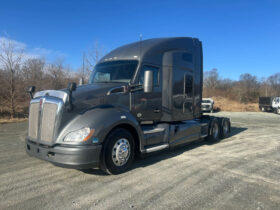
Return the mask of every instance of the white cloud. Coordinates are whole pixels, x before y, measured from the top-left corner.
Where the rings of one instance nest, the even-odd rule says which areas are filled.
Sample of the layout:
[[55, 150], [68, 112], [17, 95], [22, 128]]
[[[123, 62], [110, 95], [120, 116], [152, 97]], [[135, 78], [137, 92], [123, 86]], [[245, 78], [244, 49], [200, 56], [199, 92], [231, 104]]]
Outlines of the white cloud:
[[53, 53], [53, 51], [45, 48], [37, 47], [35, 48], [33, 48], [32, 51], [34, 54], [42, 55], [47, 56]]
[[9, 43], [13, 45], [14, 46], [16, 50], [18, 50], [26, 48], [27, 45], [21, 42], [19, 42], [15, 40], [9, 39], [5, 37], [0, 37], [0, 44], [3, 45], [8, 45]]
[[[61, 52], [62, 51], [53, 51], [55, 50], [48, 49], [41, 47], [31, 47], [24, 43], [11, 39], [4, 37], [0, 37], [0, 45], [6, 45], [10, 44], [14, 47], [15, 53], [19, 52], [23, 50], [23, 59], [25, 60], [33, 58], [43, 58], [47, 60], [48, 61], [52, 61], [58, 58], [58, 59], [62, 59], [66, 57], [66, 54]], [[3, 49], [0, 49], [0, 53], [1, 51]]]

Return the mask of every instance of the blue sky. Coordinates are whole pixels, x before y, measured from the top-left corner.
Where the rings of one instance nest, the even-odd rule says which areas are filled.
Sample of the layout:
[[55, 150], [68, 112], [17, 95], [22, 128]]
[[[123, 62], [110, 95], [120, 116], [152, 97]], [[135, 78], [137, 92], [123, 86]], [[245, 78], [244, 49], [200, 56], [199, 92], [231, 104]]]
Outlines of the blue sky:
[[0, 0], [0, 36], [6, 36], [26, 46], [27, 51], [34, 54], [43, 54], [50, 60], [56, 57], [64, 57], [65, 62], [75, 69], [81, 67], [83, 51], [87, 51], [96, 41], [103, 45], [107, 52], [123, 44], [139, 40], [139, 34], [143, 34], [143, 39], [158, 37], [187, 36], [197, 37], [203, 42], [204, 52], [204, 70], [209, 70], [216, 67], [223, 78], [238, 79], [241, 73], [250, 73], [256, 75], [260, 78], [273, 74], [280, 71], [280, 0], [269, 0], [265, 1], [257, 0], [248, 1], [244, 0], [211, 0], [182, 1], [176, 0], [168, 1], [122, 0], [102, 1], [70, 0], [66, 1], [50, 0], [27, 0], [23, 1], [7, 0]]

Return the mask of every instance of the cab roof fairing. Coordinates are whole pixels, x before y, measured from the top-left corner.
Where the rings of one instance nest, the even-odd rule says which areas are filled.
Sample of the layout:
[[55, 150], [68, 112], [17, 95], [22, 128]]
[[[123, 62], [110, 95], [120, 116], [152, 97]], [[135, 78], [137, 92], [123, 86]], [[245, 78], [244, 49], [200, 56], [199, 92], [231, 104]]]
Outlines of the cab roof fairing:
[[115, 49], [110, 52], [102, 58], [100, 60], [98, 63], [100, 63], [117, 60], [137, 60], [141, 62], [154, 64], [161, 66], [162, 64], [162, 58], [164, 53], [168, 51], [175, 50], [192, 50], [193, 44], [195, 42], [201, 42], [197, 38], [185, 37], [177, 37], [173, 38], [157, 38], [140, 41], [125, 45]]

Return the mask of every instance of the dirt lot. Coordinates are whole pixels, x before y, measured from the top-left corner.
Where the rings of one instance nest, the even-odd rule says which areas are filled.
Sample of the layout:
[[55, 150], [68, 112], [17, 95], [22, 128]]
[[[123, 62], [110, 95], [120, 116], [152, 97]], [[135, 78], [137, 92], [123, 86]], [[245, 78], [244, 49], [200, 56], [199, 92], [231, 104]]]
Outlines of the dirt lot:
[[224, 113], [216, 114], [231, 117], [232, 123], [232, 137], [211, 145], [203, 141], [148, 157], [144, 159], [136, 161], [132, 170], [124, 174], [115, 176], [107, 176], [97, 169], [84, 171], [65, 169], [53, 166], [46, 162], [27, 156], [24, 150], [24, 138], [27, 127], [27, 122], [0, 125], [0, 209], [71, 209], [75, 208], [86, 209], [168, 209], [278, 209], [280, 205], [280, 116], [272, 113]]

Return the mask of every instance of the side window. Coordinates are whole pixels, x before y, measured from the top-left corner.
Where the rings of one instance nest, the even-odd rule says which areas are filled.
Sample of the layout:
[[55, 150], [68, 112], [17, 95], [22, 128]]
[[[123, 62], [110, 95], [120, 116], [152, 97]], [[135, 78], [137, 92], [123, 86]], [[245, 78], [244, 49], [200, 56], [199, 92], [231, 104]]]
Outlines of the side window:
[[185, 86], [185, 90], [184, 90], [187, 97], [192, 97], [193, 95], [193, 76], [191, 75], [185, 75], [185, 82], [184, 80]]
[[144, 82], [144, 72], [148, 70], [152, 70], [153, 72], [153, 80], [154, 86], [159, 86], [159, 68], [150, 66], [143, 66], [141, 70], [140, 76], [139, 79], [139, 84], [143, 84]]

